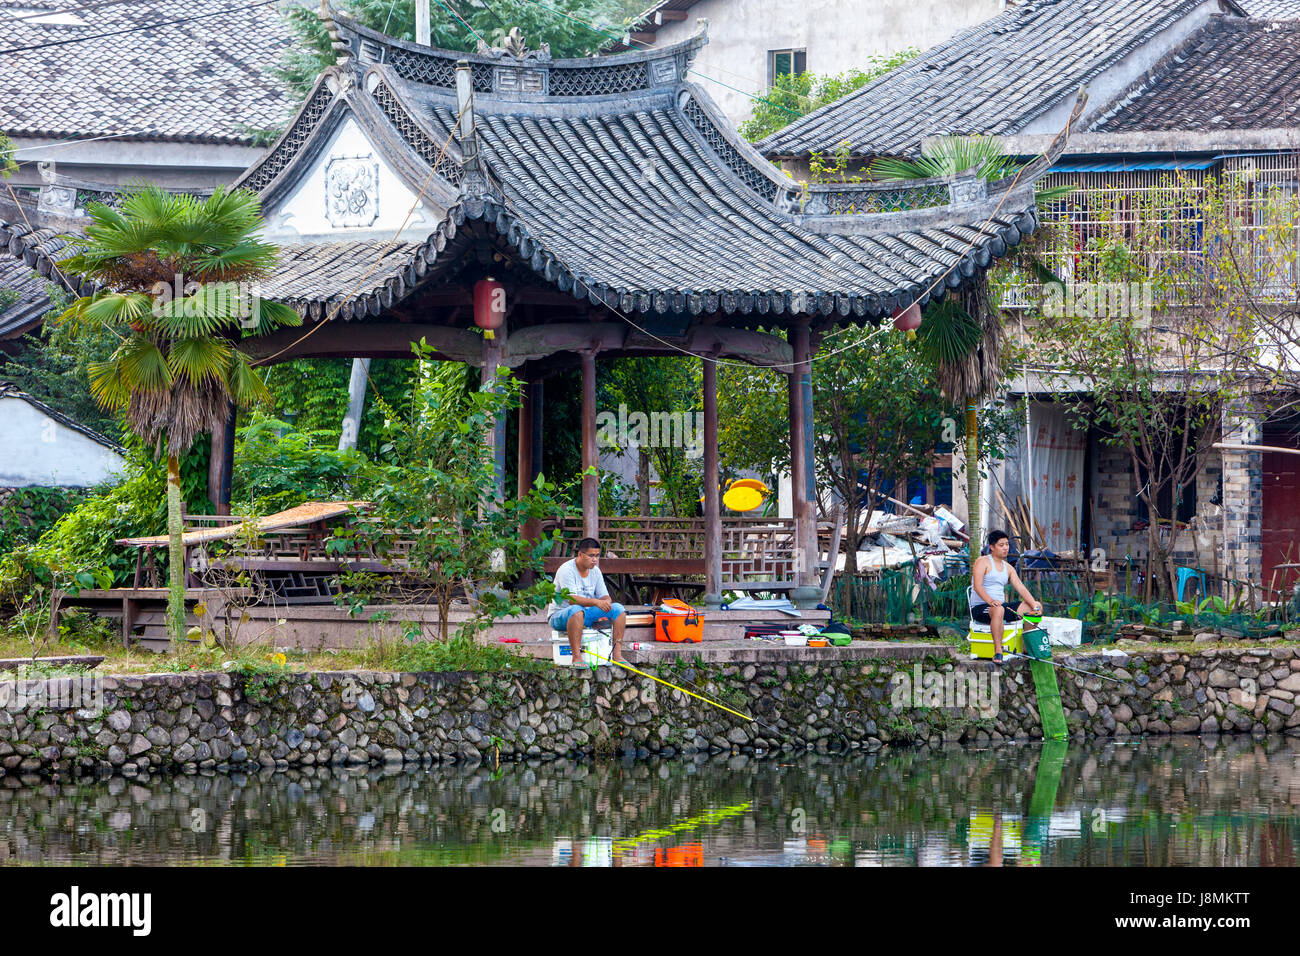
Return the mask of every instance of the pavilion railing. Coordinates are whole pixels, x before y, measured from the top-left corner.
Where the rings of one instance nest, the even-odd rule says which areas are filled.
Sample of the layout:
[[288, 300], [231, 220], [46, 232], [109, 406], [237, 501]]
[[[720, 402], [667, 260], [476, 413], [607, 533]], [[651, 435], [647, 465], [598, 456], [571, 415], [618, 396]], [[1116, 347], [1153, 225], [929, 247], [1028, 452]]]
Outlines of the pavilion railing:
[[[757, 517], [723, 517], [722, 522], [722, 578], [724, 583], [793, 580], [795, 572], [795, 525], [793, 519]], [[597, 533], [606, 557], [620, 559], [653, 558], [672, 558], [704, 561], [705, 519], [701, 517], [685, 517], [611, 516], [598, 519]], [[553, 557], [571, 557], [583, 531], [581, 519], [573, 518], [543, 525], [543, 533], [559, 528], [560, 536], [552, 553]], [[833, 526], [819, 525], [820, 551], [828, 550]]]

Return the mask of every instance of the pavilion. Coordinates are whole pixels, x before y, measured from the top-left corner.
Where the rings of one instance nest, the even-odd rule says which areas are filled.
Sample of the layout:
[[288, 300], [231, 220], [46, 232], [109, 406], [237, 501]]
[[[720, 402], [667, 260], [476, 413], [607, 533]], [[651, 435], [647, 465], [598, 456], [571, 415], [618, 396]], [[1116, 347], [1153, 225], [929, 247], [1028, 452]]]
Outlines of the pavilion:
[[[423, 337], [441, 358], [476, 365], [489, 382], [505, 366], [528, 384], [519, 413], [518, 473], [521, 493], [536, 473], [543, 379], [561, 367], [582, 366], [584, 470], [596, 464], [596, 359], [689, 354], [703, 361], [705, 505], [696, 554], [659, 555], [666, 560], [690, 557], [704, 574], [706, 604], [754, 570], [736, 558], [738, 520], [720, 518], [715, 361], [744, 361], [788, 374], [794, 510], [780, 555], [760, 548], [765, 577], [784, 580], [796, 601], [815, 601], [814, 564], [797, 556], [817, 554], [810, 359], [823, 335], [845, 325], [874, 326], [914, 304], [921, 307], [973, 281], [1037, 227], [1033, 185], [1061, 149], [1055, 147], [1016, 179], [987, 184], [973, 175], [905, 183], [803, 185], [767, 162], [730, 127], [706, 94], [686, 78], [693, 59], [707, 41], [705, 31], [674, 47], [563, 61], [517, 43], [472, 55], [401, 42], [321, 7], [340, 59], [322, 74], [277, 145], [235, 183], [261, 194], [268, 238], [282, 247], [282, 263], [261, 294], [292, 304], [304, 317], [303, 326], [244, 343], [265, 364], [305, 357], [405, 358]], [[488, 277], [505, 291], [505, 325], [489, 338], [475, 328], [474, 288]], [[583, 478], [581, 532], [595, 537], [611, 516], [598, 515], [596, 477]], [[31, 259], [45, 237], [9, 227], [10, 249]], [[504, 494], [504, 422], [495, 433], [500, 493]], [[228, 488], [232, 441], [218, 436]], [[654, 519], [618, 519], [624, 529], [641, 522], [652, 539]]]

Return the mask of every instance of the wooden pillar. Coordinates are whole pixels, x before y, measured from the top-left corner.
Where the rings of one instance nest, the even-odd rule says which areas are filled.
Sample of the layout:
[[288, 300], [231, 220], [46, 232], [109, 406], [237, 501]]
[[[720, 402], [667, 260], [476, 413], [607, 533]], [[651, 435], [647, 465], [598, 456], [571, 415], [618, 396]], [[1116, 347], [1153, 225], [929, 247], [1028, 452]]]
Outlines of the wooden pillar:
[[231, 490], [235, 433], [235, 407], [231, 403], [225, 425], [213, 432], [211, 438], [208, 483], [207, 490], [209, 499], [217, 515], [228, 515], [230, 511]]
[[522, 390], [520, 406], [518, 412], [517, 459], [517, 497], [523, 498], [532, 486], [534, 475], [533, 454], [534, 450], [533, 439], [534, 393], [531, 384], [526, 384]]
[[581, 352], [582, 372], [582, 466], [583, 470], [582, 489], [583, 537], [598, 537], [598, 478], [594, 470], [598, 468], [595, 349]]
[[531, 419], [531, 472], [529, 477], [530, 485], [543, 470], [544, 396], [544, 382], [540, 379], [529, 384], [529, 388], [532, 412]]
[[807, 602], [819, 593], [815, 587], [817, 554], [816, 526], [814, 500], [813, 439], [810, 349], [810, 333], [807, 323], [801, 323], [790, 329], [790, 341], [793, 353], [793, 364], [788, 383], [793, 516], [795, 525], [795, 591], [791, 596], [797, 601]]
[[722, 579], [722, 532], [720, 512], [719, 461], [717, 408], [716, 365], [710, 356], [703, 359], [704, 450], [704, 504], [705, 526], [704, 550], [705, 566], [705, 585], [704, 604], [712, 606], [721, 605]]
[[[482, 367], [481, 380], [484, 389], [495, 389], [500, 368], [504, 366], [504, 355], [506, 339], [506, 330], [504, 324], [491, 339], [484, 337], [482, 344]], [[486, 438], [492, 453], [494, 478], [494, 496], [496, 500], [503, 500], [505, 492], [505, 463], [506, 423], [504, 415], [496, 416], [493, 426], [489, 428]]]

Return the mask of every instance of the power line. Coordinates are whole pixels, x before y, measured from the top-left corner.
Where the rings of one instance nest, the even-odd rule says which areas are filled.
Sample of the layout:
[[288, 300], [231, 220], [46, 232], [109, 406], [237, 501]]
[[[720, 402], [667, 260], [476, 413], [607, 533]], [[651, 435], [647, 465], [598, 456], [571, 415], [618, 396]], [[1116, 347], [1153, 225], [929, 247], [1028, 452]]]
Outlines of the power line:
[[78, 37], [4, 49], [0, 49], [0, 55], [86, 42], [90, 40], [117, 36], [154, 29], [159, 27], [196, 21], [213, 17], [277, 4], [280, 0], [260, 0], [256, 2], [176, 19], [148, 23], [143, 25]]
[[486, 40], [471, 27], [467, 21], [454, 10], [443, 0], [436, 1], [457, 20], [481, 43], [486, 47], [488, 45]]

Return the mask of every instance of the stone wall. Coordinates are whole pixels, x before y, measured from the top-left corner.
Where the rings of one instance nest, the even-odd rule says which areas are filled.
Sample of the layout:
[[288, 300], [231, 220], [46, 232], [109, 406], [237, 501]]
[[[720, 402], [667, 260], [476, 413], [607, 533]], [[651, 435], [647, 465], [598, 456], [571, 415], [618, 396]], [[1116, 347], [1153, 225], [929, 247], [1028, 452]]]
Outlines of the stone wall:
[[[186, 769], [413, 763], [562, 755], [576, 751], [674, 755], [709, 750], [839, 749], [1039, 736], [1040, 728], [1031, 675], [1022, 662], [995, 671], [993, 665], [933, 656], [920, 660], [832, 660], [823, 665], [778, 662], [665, 666], [661, 676], [757, 718], [751, 723], [640, 676], [607, 667], [526, 674], [300, 673], [249, 676], [223, 673], [107, 677], [76, 684], [72, 678], [0, 683], [0, 766], [6, 774]], [[1300, 652], [1290, 645], [1267, 648], [1146, 651], [1132, 655], [1078, 655], [1063, 662], [1120, 678], [1123, 684], [1060, 671], [1062, 699], [1072, 734], [1091, 736], [1235, 732], [1300, 734]]]

